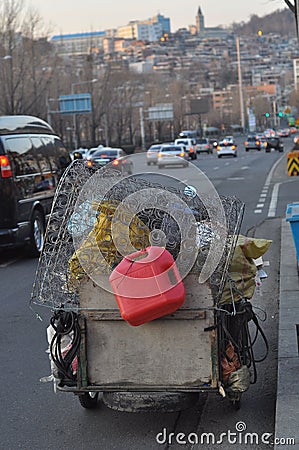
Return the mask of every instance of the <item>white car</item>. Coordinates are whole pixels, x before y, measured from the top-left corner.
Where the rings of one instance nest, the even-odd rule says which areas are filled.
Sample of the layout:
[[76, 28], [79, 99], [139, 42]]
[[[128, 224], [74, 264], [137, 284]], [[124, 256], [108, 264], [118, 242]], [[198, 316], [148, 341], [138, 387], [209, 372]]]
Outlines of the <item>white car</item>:
[[89, 160], [90, 158], [91, 160], [92, 155], [99, 150], [100, 150], [105, 147], [102, 146], [104, 145], [100, 145], [97, 147], [91, 148], [85, 153], [84, 158], [85, 159]]
[[196, 141], [194, 138], [179, 138], [174, 141], [175, 146], [176, 145], [180, 145], [184, 146], [185, 150], [192, 160], [196, 159], [197, 158], [197, 154]]
[[158, 154], [158, 158], [157, 163], [159, 169], [163, 168], [166, 166], [180, 166], [187, 167], [189, 164], [187, 160], [188, 156], [184, 146], [172, 144], [167, 145], [162, 145], [160, 150]]
[[154, 165], [157, 164], [158, 156], [158, 154], [161, 148], [162, 144], [154, 144], [148, 149], [146, 155], [147, 165], [154, 164]]
[[218, 158], [221, 158], [223, 156], [229, 156], [237, 157], [237, 145], [229, 140], [224, 139], [218, 143], [217, 150], [217, 154]]

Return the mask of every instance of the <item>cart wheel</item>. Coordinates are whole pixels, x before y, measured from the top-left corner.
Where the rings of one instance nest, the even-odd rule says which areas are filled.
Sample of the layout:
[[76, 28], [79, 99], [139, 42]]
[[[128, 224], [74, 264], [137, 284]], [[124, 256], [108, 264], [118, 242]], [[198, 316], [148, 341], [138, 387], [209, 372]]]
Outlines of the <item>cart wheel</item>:
[[168, 413], [181, 411], [192, 407], [197, 403], [199, 398], [198, 393], [177, 393], [155, 392], [103, 392], [103, 401], [105, 405], [114, 410], [128, 412], [135, 412], [139, 413], [144, 412], [157, 412]]
[[89, 393], [80, 394], [79, 397], [79, 401], [82, 407], [86, 408], [87, 409], [93, 409], [97, 407], [98, 401], [98, 397], [99, 393], [97, 392], [87, 392]]

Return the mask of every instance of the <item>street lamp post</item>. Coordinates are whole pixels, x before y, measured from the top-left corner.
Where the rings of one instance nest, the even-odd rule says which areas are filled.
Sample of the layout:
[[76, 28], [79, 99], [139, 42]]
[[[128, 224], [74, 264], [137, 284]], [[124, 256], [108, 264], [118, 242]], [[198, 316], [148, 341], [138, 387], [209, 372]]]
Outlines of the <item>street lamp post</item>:
[[240, 38], [236, 37], [236, 47], [237, 51], [238, 67], [238, 74], [239, 86], [240, 106], [241, 122], [241, 126], [244, 133], [245, 125], [245, 121], [244, 106], [243, 91], [242, 74], [241, 65], [240, 50], [240, 46], [239, 39]]

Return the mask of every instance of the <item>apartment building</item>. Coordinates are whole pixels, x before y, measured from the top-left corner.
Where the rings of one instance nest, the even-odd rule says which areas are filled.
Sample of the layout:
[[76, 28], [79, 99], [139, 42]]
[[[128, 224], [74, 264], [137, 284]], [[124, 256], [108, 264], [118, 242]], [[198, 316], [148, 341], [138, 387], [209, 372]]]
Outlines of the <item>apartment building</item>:
[[103, 46], [103, 40], [105, 36], [105, 32], [100, 31], [96, 32], [91, 32], [81, 33], [67, 34], [55, 35], [49, 40], [54, 46], [58, 55], [62, 56], [77, 55], [81, 55], [88, 54], [93, 52], [97, 53]]

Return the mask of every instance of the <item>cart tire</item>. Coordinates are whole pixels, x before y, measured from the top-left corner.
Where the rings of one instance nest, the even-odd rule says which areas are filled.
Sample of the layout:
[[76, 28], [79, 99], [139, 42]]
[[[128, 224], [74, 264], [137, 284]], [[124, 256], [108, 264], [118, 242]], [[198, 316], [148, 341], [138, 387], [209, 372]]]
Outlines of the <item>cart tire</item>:
[[88, 409], [93, 409], [97, 407], [98, 405], [98, 397], [99, 393], [97, 392], [86, 392], [88, 393], [80, 394], [79, 397], [79, 401], [82, 407]]
[[198, 393], [176, 393], [154, 392], [103, 392], [103, 401], [105, 405], [114, 410], [128, 412], [165, 412], [165, 413], [181, 411], [190, 408], [196, 404], [199, 398]]

